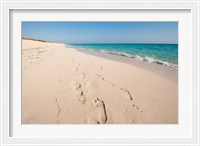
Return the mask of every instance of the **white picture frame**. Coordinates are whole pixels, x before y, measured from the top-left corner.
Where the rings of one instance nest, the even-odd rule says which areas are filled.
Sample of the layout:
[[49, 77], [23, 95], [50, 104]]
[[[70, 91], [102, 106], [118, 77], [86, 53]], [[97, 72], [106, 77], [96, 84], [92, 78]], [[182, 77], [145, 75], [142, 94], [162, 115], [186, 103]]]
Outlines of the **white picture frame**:
[[[200, 16], [199, 11], [200, 5], [200, 1], [130, 1], [19, 1], [1, 0], [1, 61], [0, 60], [1, 67], [1, 86], [0, 90], [1, 96], [1, 128], [1, 145], [78, 145], [189, 145], [199, 145], [199, 86], [199, 54], [200, 56], [199, 47], [199, 26]], [[104, 138], [101, 134], [94, 136], [88, 135], [84, 137], [79, 136], [75, 136], [78, 130], [90, 131], [88, 126], [84, 126], [74, 127], [71, 125], [68, 126], [68, 130], [76, 130], [73, 136], [64, 136], [62, 134], [57, 136], [49, 135], [45, 136], [45, 132], [38, 131], [38, 136], [28, 133], [29, 127], [23, 131], [24, 126], [15, 127], [15, 123], [17, 119], [12, 111], [14, 110], [21, 112], [15, 103], [20, 103], [19, 96], [15, 98], [11, 97], [15, 93], [20, 95], [20, 87], [16, 88], [13, 88], [13, 77], [11, 70], [13, 71], [13, 59], [16, 62], [20, 62], [18, 57], [14, 57], [19, 52], [15, 49], [11, 49], [13, 45], [20, 46], [21, 36], [20, 32], [21, 31], [15, 31], [13, 35], [13, 28], [15, 29], [19, 26], [19, 22], [25, 20], [37, 20], [42, 21], [44, 16], [41, 15], [40, 18], [28, 17], [20, 13], [11, 15], [14, 10], [21, 10], [26, 11], [27, 9], [48, 11], [46, 15], [52, 10], [71, 10], [75, 11], [82, 10], [115, 10], [113, 11], [122, 10], [169, 10], [185, 10], [189, 10], [190, 14], [188, 22], [190, 30], [183, 34], [190, 34], [181, 40], [190, 43], [186, 45], [191, 48], [189, 52], [185, 57], [192, 60], [185, 70], [190, 70], [187, 78], [188, 78], [191, 94], [187, 92], [183, 93], [191, 96], [184, 99], [185, 103], [191, 112], [185, 113], [186, 117], [185, 125], [184, 129], [179, 129], [184, 136], [178, 136], [175, 131], [172, 131], [174, 126], [174, 129], [176, 129], [175, 125], [170, 125], [165, 125], [165, 129], [168, 129], [168, 133], [171, 131], [172, 136], [165, 136], [161, 133], [166, 131], [160, 131], [160, 137], [156, 137], [154, 133], [153, 128], [159, 129], [159, 125], [141, 125], [137, 126], [136, 133], [142, 129], [149, 129], [149, 133], [153, 136], [140, 136], [138, 137], [124, 135], [122, 138], [118, 135], [114, 136], [108, 131], [108, 136]], [[109, 130], [120, 133], [122, 136], [124, 131], [129, 130], [129, 127], [119, 128], [121, 127], [110, 127], [107, 125], [100, 127], [93, 127], [93, 131], [96, 130]], [[39, 125], [38, 129], [46, 130], [47, 133], [52, 133], [56, 134], [56, 132], [62, 131], [63, 127], [58, 126], [54, 126], [49, 129], [49, 127], [45, 125]], [[184, 21], [185, 18], [180, 15], [174, 16], [173, 21]], [[103, 18], [100, 14], [99, 21], [106, 19], [113, 19], [113, 21], [119, 19], [114, 16]], [[91, 20], [93, 16], [89, 16], [90, 11], [87, 16], [81, 16], [83, 20], [85, 19]], [[155, 16], [154, 21], [163, 21], [166, 18], [158, 19]], [[124, 21], [130, 21], [128, 16], [124, 17]], [[12, 134], [14, 128], [19, 134]], [[61, 18], [57, 18], [57, 21], [63, 20], [62, 15]], [[47, 22], [53, 18], [48, 17]], [[12, 22], [16, 22], [14, 28]], [[183, 105], [183, 108], [179, 108], [179, 110], [185, 109]], [[184, 75], [182, 71], [179, 75]], [[69, 19], [73, 21], [74, 17]], [[20, 36], [20, 37], [12, 37], [14, 36]], [[20, 81], [19, 79], [14, 82]], [[191, 39], [189, 39], [191, 34]], [[184, 114], [185, 111], [181, 113]], [[20, 135], [20, 130], [22, 130]], [[190, 134], [187, 133], [188, 130]]]

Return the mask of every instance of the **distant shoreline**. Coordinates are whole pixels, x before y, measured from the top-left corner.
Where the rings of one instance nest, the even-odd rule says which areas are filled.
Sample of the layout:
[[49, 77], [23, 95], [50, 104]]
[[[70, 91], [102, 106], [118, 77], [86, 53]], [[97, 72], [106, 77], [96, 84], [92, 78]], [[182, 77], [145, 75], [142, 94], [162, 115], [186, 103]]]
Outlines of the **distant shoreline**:
[[27, 40], [37, 41], [42, 42], [48, 42], [48, 41], [37, 39], [30, 38], [26, 38], [22, 37], [22, 39]]

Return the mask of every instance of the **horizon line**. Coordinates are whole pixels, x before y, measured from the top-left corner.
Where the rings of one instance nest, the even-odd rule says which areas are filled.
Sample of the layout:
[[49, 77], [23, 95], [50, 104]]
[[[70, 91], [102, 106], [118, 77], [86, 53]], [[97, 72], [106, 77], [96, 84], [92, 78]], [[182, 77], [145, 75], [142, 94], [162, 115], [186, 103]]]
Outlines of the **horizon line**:
[[125, 42], [117, 43], [111, 42], [107, 43], [109, 42], [105, 43], [107, 42], [103, 43], [73, 43], [61, 42], [51, 41], [40, 39], [36, 39], [27, 37], [23, 37], [21, 38], [27, 40], [40, 41], [49, 42], [58, 43], [62, 43], [72, 45], [82, 45], [86, 44], [84, 45], [89, 44], [174, 44], [178, 45], [178, 43], [169, 43], [155, 42], [157, 43], [152, 42], [148, 43], [149, 42], [145, 43], [147, 42]]

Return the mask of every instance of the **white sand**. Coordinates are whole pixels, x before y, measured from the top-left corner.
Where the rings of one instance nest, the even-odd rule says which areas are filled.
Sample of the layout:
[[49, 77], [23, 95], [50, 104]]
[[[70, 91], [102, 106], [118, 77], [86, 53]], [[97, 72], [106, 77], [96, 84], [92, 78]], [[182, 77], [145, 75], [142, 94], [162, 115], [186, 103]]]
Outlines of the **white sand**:
[[63, 44], [39, 42], [30, 40], [22, 40], [22, 123], [27, 124], [106, 124], [174, 124], [178, 123], [178, 86], [177, 79], [166, 77], [158, 73], [145, 69], [143, 65], [139, 66], [104, 58], [78, 51]]

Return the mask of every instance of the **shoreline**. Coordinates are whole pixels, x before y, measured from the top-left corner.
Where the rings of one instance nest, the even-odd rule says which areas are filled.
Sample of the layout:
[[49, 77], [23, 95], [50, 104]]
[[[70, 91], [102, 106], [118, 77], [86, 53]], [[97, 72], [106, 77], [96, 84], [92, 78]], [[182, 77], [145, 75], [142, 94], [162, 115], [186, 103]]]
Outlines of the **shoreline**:
[[[157, 59], [152, 58], [147, 56], [145, 57], [143, 57], [139, 55], [135, 55], [129, 54], [122, 52], [118, 52], [108, 51], [101, 49], [95, 49], [89, 48], [82, 46], [76, 46], [76, 44], [65, 44], [66, 46], [74, 48], [81, 50], [89, 50], [99, 52], [115, 55], [116, 55], [129, 58], [136, 59], [140, 61], [149, 62], [147, 63], [152, 63], [165, 66], [173, 68], [177, 68], [178, 70], [178, 64], [172, 63], [174, 62], [165, 61]], [[169, 44], [172, 45], [178, 45], [176, 44]], [[121, 45], [120, 43], [119, 45]], [[163, 45], [162, 43], [161, 45]]]
[[160, 76], [171, 80], [177, 82], [178, 80], [178, 68], [174, 67], [167, 66], [159, 64], [154, 63], [152, 62], [148, 62], [141, 60], [139, 60], [135, 58], [128, 57], [116, 54], [112, 54], [112, 53], [98, 51], [90, 49], [86, 49], [73, 47], [75, 46], [65, 44], [66, 48], [69, 48], [74, 49], [80, 52], [92, 55], [106, 59], [112, 60], [114, 61], [126, 63], [145, 70], [155, 73]]

